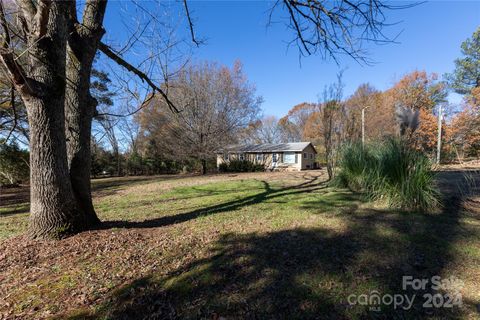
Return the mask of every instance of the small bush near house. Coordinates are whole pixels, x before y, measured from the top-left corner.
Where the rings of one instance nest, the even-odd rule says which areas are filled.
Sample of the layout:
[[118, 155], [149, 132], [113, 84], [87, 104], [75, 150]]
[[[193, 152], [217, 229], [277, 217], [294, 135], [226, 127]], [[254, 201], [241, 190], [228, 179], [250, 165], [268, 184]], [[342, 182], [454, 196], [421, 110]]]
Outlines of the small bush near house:
[[224, 163], [220, 164], [219, 169], [220, 172], [256, 172], [265, 171], [264, 165], [260, 164], [256, 164], [250, 161], [244, 160], [232, 160], [228, 163]]
[[428, 158], [422, 153], [410, 147], [407, 141], [399, 139], [390, 138], [380, 143], [375, 143], [364, 148], [358, 143], [346, 146], [342, 153], [339, 165], [340, 170], [335, 182], [339, 185], [350, 188], [351, 190], [364, 192], [365, 196], [371, 200], [384, 202], [390, 207], [412, 210], [430, 210], [439, 206], [439, 194], [434, 182], [434, 173], [431, 169], [431, 164]]
[[228, 170], [228, 164], [226, 163], [221, 163], [218, 168], [220, 172], [227, 172]]

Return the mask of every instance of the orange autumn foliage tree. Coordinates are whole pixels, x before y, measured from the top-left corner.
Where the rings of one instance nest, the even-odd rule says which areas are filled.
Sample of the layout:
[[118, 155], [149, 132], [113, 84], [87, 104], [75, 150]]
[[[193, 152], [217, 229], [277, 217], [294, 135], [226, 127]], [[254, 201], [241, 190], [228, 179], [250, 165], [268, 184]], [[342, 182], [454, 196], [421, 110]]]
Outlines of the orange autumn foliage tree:
[[450, 125], [451, 131], [451, 136], [450, 140], [455, 149], [459, 158], [468, 157], [480, 157], [480, 106], [467, 104], [464, 109], [453, 118]]
[[[420, 124], [418, 128], [414, 133], [412, 137], [416, 148], [424, 152], [432, 158], [434, 158], [436, 155], [438, 136], [438, 118], [434, 114], [423, 109], [420, 109]], [[448, 143], [450, 139], [450, 128], [443, 119], [442, 126], [442, 153], [444, 156], [450, 153], [451, 149]]]
[[445, 77], [453, 91], [464, 96], [464, 101], [463, 110], [452, 118], [450, 129], [451, 128], [450, 142], [454, 149], [458, 158], [475, 156], [477, 158], [480, 154], [480, 27], [478, 27], [471, 37], [465, 40], [461, 45], [461, 57], [455, 60], [455, 68], [451, 74], [446, 74]]
[[[424, 71], [415, 70], [402, 78], [389, 90], [385, 93], [387, 104], [390, 109], [394, 109], [398, 106], [406, 107], [419, 112], [419, 126], [412, 136], [414, 145], [420, 150], [434, 157], [437, 144], [438, 126], [438, 118], [434, 113], [438, 105], [445, 102], [447, 93], [446, 86], [443, 82], [438, 81], [438, 77], [435, 73], [429, 74]], [[445, 131], [441, 133], [444, 137]]]
[[469, 97], [467, 97], [468, 103], [474, 107], [480, 107], [480, 87], [476, 87], [471, 90], [471, 93]]
[[437, 117], [423, 109], [420, 109], [420, 124], [417, 130], [414, 132], [413, 136], [416, 148], [417, 148], [429, 154], [435, 154], [437, 143], [437, 136], [438, 132], [437, 130], [438, 124]]
[[394, 102], [415, 110], [422, 109], [427, 110], [431, 110], [440, 103], [445, 101], [446, 97], [446, 85], [442, 82], [438, 82], [438, 75], [435, 73], [428, 74], [424, 71], [416, 70], [406, 75], [396, 83], [390, 91]]
[[[439, 104], [444, 102], [446, 98], [446, 85], [438, 80], [438, 76], [434, 73], [430, 74], [424, 71], [416, 70], [404, 76], [389, 89], [383, 92], [376, 89], [368, 83], [360, 85], [350, 97], [341, 103], [342, 107], [339, 116], [338, 125], [341, 130], [342, 141], [353, 141], [361, 139], [361, 111], [365, 107], [365, 135], [367, 140], [379, 140], [386, 136], [397, 135], [399, 131], [395, 116], [395, 110], [398, 105], [419, 111], [420, 125], [413, 137], [413, 143], [421, 150], [433, 157], [436, 149], [438, 119], [434, 112]], [[312, 141], [318, 146], [324, 142], [321, 110], [322, 105], [316, 104], [303, 103], [294, 107], [280, 121], [283, 130], [291, 135], [303, 140]], [[448, 128], [444, 122], [443, 139], [447, 143]], [[447, 149], [445, 144], [443, 150]]]
[[305, 141], [310, 141], [316, 145], [321, 145], [322, 141], [320, 134], [322, 125], [321, 122], [322, 122], [321, 113], [320, 111], [315, 111], [310, 115], [305, 124], [305, 126], [303, 132], [304, 137]]

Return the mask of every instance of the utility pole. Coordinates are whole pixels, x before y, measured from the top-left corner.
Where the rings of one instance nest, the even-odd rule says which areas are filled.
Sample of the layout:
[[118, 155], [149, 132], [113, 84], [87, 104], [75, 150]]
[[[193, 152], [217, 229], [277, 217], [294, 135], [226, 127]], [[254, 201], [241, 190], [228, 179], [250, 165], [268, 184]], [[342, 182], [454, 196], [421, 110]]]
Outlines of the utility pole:
[[361, 118], [362, 124], [362, 147], [364, 147], [365, 141], [365, 109], [369, 108], [369, 106], [365, 106], [367, 107], [362, 108]]
[[442, 115], [443, 117], [442, 110], [442, 104], [439, 104], [438, 117], [438, 127], [437, 146], [437, 164], [440, 164], [441, 154], [441, 147], [442, 129]]

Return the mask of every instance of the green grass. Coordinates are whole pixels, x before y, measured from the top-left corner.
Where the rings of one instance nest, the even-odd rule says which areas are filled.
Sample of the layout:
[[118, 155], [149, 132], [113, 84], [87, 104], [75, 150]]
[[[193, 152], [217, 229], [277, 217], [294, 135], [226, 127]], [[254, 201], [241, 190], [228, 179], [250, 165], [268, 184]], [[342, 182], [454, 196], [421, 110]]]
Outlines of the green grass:
[[[159, 318], [211, 318], [215, 314], [231, 319], [257, 318], [270, 319], [346, 318], [351, 319], [378, 318], [475, 318], [480, 298], [478, 291], [480, 256], [480, 225], [472, 212], [464, 212], [453, 204], [444, 210], [428, 214], [390, 210], [363, 201], [362, 197], [347, 190], [328, 187], [317, 174], [294, 173], [289, 175], [263, 174], [257, 176], [215, 177], [211, 180], [194, 177], [125, 182], [112, 180], [96, 189], [95, 207], [101, 219], [110, 223], [110, 228], [62, 240], [60, 248], [38, 247], [49, 252], [48, 260], [34, 260], [32, 269], [10, 265], [5, 285], [38, 271], [42, 275], [8, 288], [8, 301], [16, 305], [15, 312], [20, 313], [35, 310], [37, 315], [48, 314], [63, 318], [139, 318], [154, 314]], [[412, 275], [419, 278], [456, 276], [464, 281], [464, 308], [424, 310], [418, 298], [414, 309], [407, 311], [384, 306], [378, 312], [359, 305], [350, 306], [346, 299], [351, 294], [368, 294], [374, 290], [384, 293], [405, 293], [401, 287], [402, 275]], [[23, 214], [2, 217], [2, 223], [7, 224], [27, 218]], [[20, 233], [23, 227], [19, 227], [8, 236]]]
[[28, 222], [29, 203], [22, 203], [18, 204], [10, 205], [0, 207], [0, 240], [22, 232], [27, 228]]

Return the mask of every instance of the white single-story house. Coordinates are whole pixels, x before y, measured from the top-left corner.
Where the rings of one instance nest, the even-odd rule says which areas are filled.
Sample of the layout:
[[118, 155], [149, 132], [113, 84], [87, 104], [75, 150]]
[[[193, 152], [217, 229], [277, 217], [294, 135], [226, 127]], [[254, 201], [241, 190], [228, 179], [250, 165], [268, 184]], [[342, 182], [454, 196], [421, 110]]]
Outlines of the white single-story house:
[[238, 145], [228, 146], [217, 151], [217, 168], [223, 163], [227, 163], [232, 160], [245, 160], [264, 165], [266, 170], [278, 170], [295, 171], [318, 168], [318, 164], [316, 161], [317, 152], [311, 142], [296, 142], [289, 143], [244, 145]]

